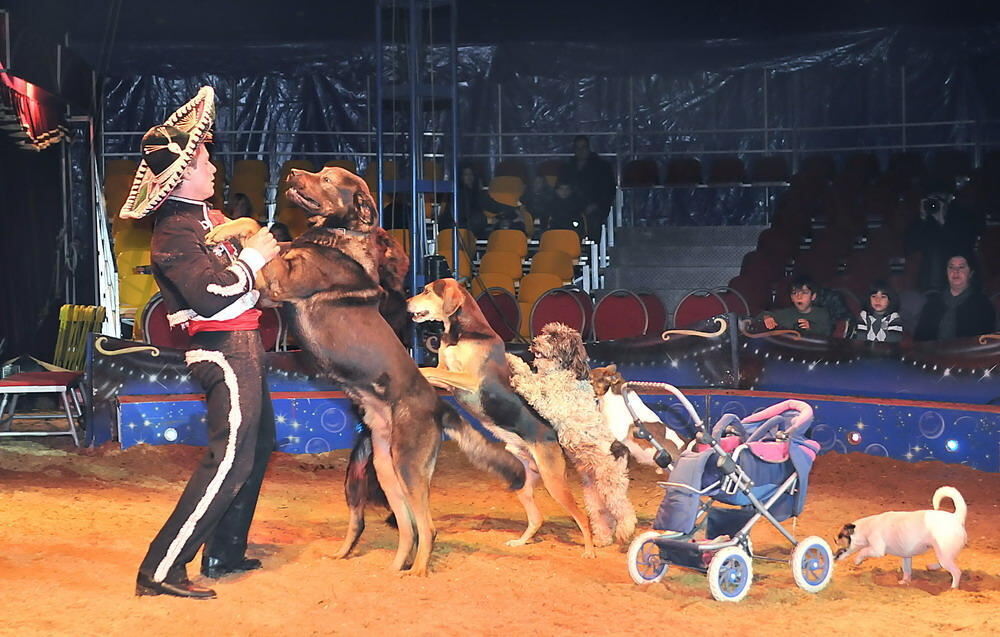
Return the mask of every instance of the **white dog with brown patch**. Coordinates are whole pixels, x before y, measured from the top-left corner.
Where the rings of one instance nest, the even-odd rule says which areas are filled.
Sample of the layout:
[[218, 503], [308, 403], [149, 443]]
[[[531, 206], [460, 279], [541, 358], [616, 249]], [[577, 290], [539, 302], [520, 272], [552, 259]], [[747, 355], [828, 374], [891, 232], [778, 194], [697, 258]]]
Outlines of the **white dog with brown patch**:
[[[934, 509], [908, 512], [889, 512], [862, 518], [844, 526], [836, 539], [841, 548], [836, 553], [838, 562], [855, 553], [855, 564], [859, 564], [868, 557], [881, 557], [888, 554], [902, 557], [903, 577], [900, 583], [910, 583], [912, 557], [933, 549], [939, 563], [927, 567], [933, 569], [943, 567], [952, 575], [952, 588], [958, 588], [961, 575], [956, 559], [967, 539], [965, 524], [967, 509], [964, 499], [957, 489], [949, 486], [942, 486], [935, 491], [932, 502]], [[940, 503], [945, 498], [951, 499], [956, 507], [954, 512], [939, 510]]]

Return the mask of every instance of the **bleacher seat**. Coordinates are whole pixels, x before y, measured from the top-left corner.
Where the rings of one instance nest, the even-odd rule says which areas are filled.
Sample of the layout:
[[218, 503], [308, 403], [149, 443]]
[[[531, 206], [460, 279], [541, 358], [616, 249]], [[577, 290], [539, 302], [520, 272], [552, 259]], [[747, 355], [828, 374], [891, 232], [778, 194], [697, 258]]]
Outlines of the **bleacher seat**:
[[707, 183], [715, 185], [732, 185], [741, 184], [746, 181], [746, 171], [742, 160], [736, 156], [717, 156], [710, 161], [707, 180]]
[[521, 230], [509, 229], [498, 229], [492, 231], [487, 240], [487, 252], [494, 251], [504, 251], [514, 253], [523, 259], [528, 253], [528, 243], [527, 236]]
[[753, 276], [743, 275], [739, 275], [729, 281], [728, 287], [739, 293], [743, 298], [748, 306], [750, 315], [755, 315], [768, 306], [771, 300], [771, 291], [770, 282], [764, 279]]
[[673, 324], [674, 328], [686, 328], [707, 319], [727, 312], [726, 304], [719, 295], [707, 289], [696, 289], [688, 293], [678, 304], [674, 311]]
[[737, 289], [727, 286], [721, 286], [710, 290], [722, 300], [727, 312], [733, 313], [740, 317], [745, 317], [753, 314], [748, 301]]
[[555, 288], [547, 291], [531, 305], [530, 313], [525, 336], [532, 337], [538, 334], [545, 325], [552, 322], [562, 323], [584, 334], [587, 322], [585, 311], [581, 305], [576, 294], [571, 291], [560, 288]]
[[531, 174], [527, 164], [523, 159], [517, 158], [510, 158], [500, 161], [496, 166], [493, 173], [494, 177], [509, 176], [516, 177], [525, 185], [530, 183]]
[[515, 253], [503, 251], [488, 251], [483, 255], [479, 267], [479, 273], [498, 272], [510, 276], [513, 280], [518, 281], [522, 278], [523, 274], [522, 261], [521, 257]]
[[408, 229], [388, 229], [387, 233], [395, 239], [403, 248], [408, 257], [410, 254], [411, 244], [410, 233]]
[[658, 185], [660, 184], [659, 168], [654, 159], [634, 159], [625, 164], [622, 171], [621, 186], [628, 188], [646, 188]]
[[490, 326], [499, 336], [504, 341], [513, 341], [518, 335], [521, 322], [520, 309], [517, 301], [512, 293], [500, 288], [492, 288], [487, 292], [480, 293], [476, 298], [476, 302]]
[[574, 269], [572, 259], [564, 252], [557, 250], [544, 250], [535, 253], [531, 259], [530, 268], [530, 272], [535, 273], [550, 273], [555, 275], [565, 282], [569, 282], [573, 280], [574, 276]]
[[703, 183], [701, 162], [697, 158], [691, 157], [678, 157], [669, 159], [666, 165], [666, 172], [664, 180], [664, 184], [675, 186], [694, 186]]
[[559, 176], [565, 165], [565, 160], [554, 158], [545, 160], [538, 165], [536, 169], [536, 175], [544, 177], [550, 187], [555, 187]]
[[493, 272], [486, 273], [481, 273], [472, 278], [471, 285], [471, 294], [476, 298], [489, 288], [501, 288], [515, 295], [515, 283], [513, 279], [505, 274]]
[[832, 180], [837, 172], [836, 164], [834, 158], [828, 154], [813, 154], [803, 158], [799, 167], [798, 174], [808, 177], [826, 180]]
[[549, 273], [529, 273], [522, 278], [519, 285], [517, 296], [519, 303], [531, 305], [543, 294], [552, 289], [562, 287], [563, 281], [560, 277]]
[[579, 236], [575, 231], [567, 229], [551, 229], [542, 233], [539, 242], [539, 251], [556, 250], [566, 253], [575, 261], [581, 256], [582, 250], [581, 242]]
[[647, 327], [643, 334], [650, 335], [659, 335], [666, 327], [667, 321], [669, 316], [668, 311], [661, 298], [653, 292], [644, 290], [635, 290], [635, 293], [642, 303], [646, 311], [647, 317]]
[[488, 188], [488, 192], [489, 196], [499, 203], [510, 206], [517, 206], [525, 191], [525, 184], [519, 177], [502, 175], [493, 177], [490, 182]]
[[757, 184], [778, 184], [787, 183], [789, 179], [789, 173], [788, 164], [784, 156], [778, 155], [772, 156], [755, 156], [750, 163], [750, 182]]
[[595, 340], [600, 341], [637, 337], [647, 333], [649, 327], [648, 314], [644, 303], [636, 293], [625, 289], [617, 289], [609, 292], [600, 298], [595, 305], [593, 317], [593, 332]]

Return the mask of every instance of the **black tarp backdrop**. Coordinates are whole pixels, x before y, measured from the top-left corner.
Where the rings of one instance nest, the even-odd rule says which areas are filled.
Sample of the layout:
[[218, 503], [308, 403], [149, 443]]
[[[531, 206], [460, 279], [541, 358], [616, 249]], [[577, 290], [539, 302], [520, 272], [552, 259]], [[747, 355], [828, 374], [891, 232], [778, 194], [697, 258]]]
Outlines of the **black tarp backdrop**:
[[[801, 148], [863, 146], [898, 143], [898, 136], [885, 129], [830, 131], [792, 137], [791, 128], [900, 124], [905, 75], [906, 121], [917, 122], [1000, 118], [1000, 99], [995, 68], [1000, 48], [1000, 27], [959, 30], [883, 29], [769, 39], [624, 45], [556, 43], [525, 43], [459, 47], [460, 117], [463, 133], [527, 132], [533, 135], [504, 138], [503, 154], [567, 152], [572, 141], [560, 132], [635, 132], [638, 143], [634, 153]], [[373, 48], [354, 44], [198, 45], [172, 47], [168, 56], [162, 46], [120, 43], [110, 67], [105, 102], [105, 128], [110, 131], [141, 131], [156, 123], [175, 105], [184, 102], [203, 82], [215, 85], [220, 94], [218, 128], [226, 130], [365, 132], [372, 121], [367, 97], [374, 81]], [[258, 135], [229, 140], [235, 152], [277, 151], [274, 163], [288, 159], [286, 155], [316, 148], [306, 136], [277, 142]], [[968, 129], [936, 129], [911, 143], [953, 143], [967, 141]], [[760, 134], [670, 135], [674, 131], [770, 128], [766, 144]], [[333, 141], [329, 152], [368, 152], [368, 140], [361, 136]], [[463, 139], [465, 153], [496, 152], [493, 137]], [[134, 140], [117, 139], [107, 145], [110, 152], [134, 152]], [[603, 140], [594, 138], [600, 152], [629, 152], [629, 148], [600, 147]], [[440, 68], [447, 60], [445, 51], [435, 49], [434, 65]], [[394, 130], [407, 129], [401, 121]]]
[[3, 274], [0, 278], [0, 336], [7, 338], [3, 359], [25, 354], [33, 355], [44, 360], [52, 360], [58, 325], [58, 311], [64, 297], [60, 275], [62, 260], [59, 250], [63, 225], [62, 194], [59, 186], [62, 172], [60, 157], [62, 143], [39, 152], [20, 150], [13, 140], [4, 135], [0, 139], [0, 220], [3, 230], [0, 234], [0, 252], [3, 256]]

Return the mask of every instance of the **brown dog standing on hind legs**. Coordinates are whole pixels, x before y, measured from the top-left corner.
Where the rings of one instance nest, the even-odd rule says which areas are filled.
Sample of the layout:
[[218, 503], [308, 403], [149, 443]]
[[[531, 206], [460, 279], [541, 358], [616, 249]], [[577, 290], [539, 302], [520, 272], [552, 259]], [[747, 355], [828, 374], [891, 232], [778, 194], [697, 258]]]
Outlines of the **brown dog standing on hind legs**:
[[408, 299], [407, 308], [416, 322], [439, 321], [444, 323], [437, 368], [421, 368], [421, 372], [434, 384], [451, 389], [457, 401], [471, 413], [513, 453], [524, 463], [527, 476], [524, 487], [516, 493], [527, 513], [528, 525], [521, 537], [506, 543], [512, 546], [524, 545], [534, 536], [542, 524], [543, 518], [533, 497], [533, 490], [540, 480], [550, 494], [571, 515], [583, 534], [586, 558], [595, 556], [591, 528], [587, 518], [577, 504], [566, 480], [566, 461], [554, 430], [530, 408], [512, 388], [503, 342], [490, 326], [469, 292], [454, 279], [441, 279], [426, 285], [422, 293]]
[[[416, 548], [409, 573], [425, 575], [435, 534], [429, 508], [429, 489], [443, 430], [474, 450], [518, 489], [523, 481], [523, 468], [506, 452], [490, 455], [494, 450], [450, 405], [439, 399], [380, 312], [388, 273], [400, 282], [398, 245], [377, 226], [377, 212], [366, 183], [345, 169], [329, 167], [315, 174], [293, 169], [287, 196], [309, 214], [311, 228], [286, 247], [282, 254], [259, 273], [258, 285], [270, 301], [285, 303], [285, 313], [301, 345], [322, 372], [338, 383], [360, 410], [368, 435], [360, 436], [348, 467], [349, 530], [337, 557], [346, 556], [364, 529], [364, 502], [374, 487], [368, 483], [368, 457], [399, 528], [399, 545], [391, 568], [403, 571]], [[208, 237], [215, 242], [248, 231], [240, 222], [217, 227]]]

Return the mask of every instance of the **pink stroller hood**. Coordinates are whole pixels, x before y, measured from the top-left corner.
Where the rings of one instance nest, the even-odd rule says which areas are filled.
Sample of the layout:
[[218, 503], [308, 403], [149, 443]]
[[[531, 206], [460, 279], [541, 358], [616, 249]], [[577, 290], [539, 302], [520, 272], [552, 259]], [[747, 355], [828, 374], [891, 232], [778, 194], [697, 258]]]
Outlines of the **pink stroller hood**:
[[741, 422], [746, 423], [751, 423], [763, 421], [788, 411], [794, 411], [798, 412], [789, 422], [784, 431], [789, 437], [802, 436], [813, 419], [813, 409], [809, 404], [801, 400], [787, 399], [744, 418]]

